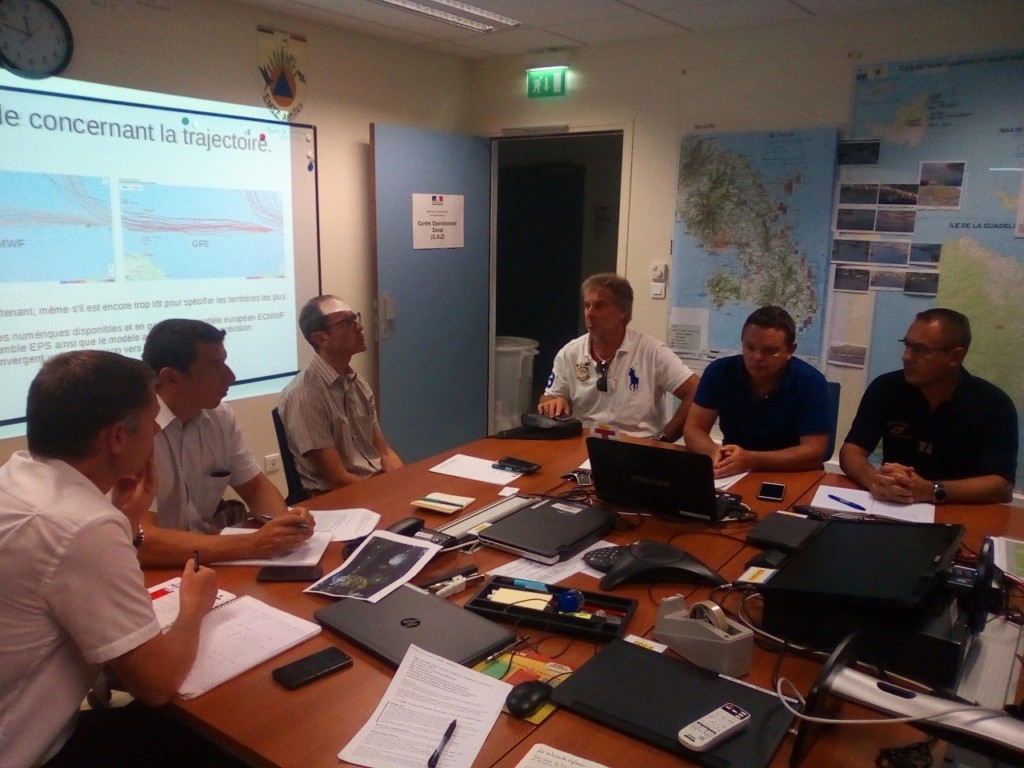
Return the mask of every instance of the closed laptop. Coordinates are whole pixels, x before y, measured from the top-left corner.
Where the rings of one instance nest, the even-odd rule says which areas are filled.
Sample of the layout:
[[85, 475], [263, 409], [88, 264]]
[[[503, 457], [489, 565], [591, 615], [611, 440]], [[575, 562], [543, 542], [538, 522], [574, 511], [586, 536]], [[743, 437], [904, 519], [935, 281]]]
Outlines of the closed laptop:
[[465, 665], [472, 664], [512, 644], [516, 639], [513, 631], [416, 587], [404, 585], [376, 603], [347, 598], [314, 612], [314, 617], [321, 624], [397, 667], [411, 644], [447, 659]]
[[542, 498], [517, 510], [480, 531], [478, 535], [481, 542], [504, 551], [546, 564], [553, 564], [573, 556], [601, 538], [614, 525], [617, 515], [604, 507], [587, 505], [562, 499]]

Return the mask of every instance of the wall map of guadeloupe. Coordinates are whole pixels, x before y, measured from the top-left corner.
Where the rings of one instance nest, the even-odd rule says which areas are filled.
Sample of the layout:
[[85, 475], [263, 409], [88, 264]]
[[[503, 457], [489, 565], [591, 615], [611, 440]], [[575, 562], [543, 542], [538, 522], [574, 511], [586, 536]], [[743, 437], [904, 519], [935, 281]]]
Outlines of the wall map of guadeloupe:
[[[878, 375], [902, 367], [900, 339], [918, 311], [939, 305], [956, 309], [971, 318], [974, 340], [965, 364], [968, 370], [1001, 386], [1018, 406], [1018, 423], [1024, 416], [1024, 379], [1017, 370], [1024, 343], [1024, 113], [1024, 50], [858, 66], [855, 75], [852, 123], [839, 142], [838, 158], [818, 131], [778, 131], [742, 134], [695, 134], [682, 141], [675, 231], [669, 337], [672, 348], [698, 365], [738, 350], [741, 322], [754, 307], [770, 302], [786, 306], [798, 324], [798, 354], [821, 366], [829, 380], [841, 382], [844, 395], [839, 427], [841, 440], [865, 386]], [[1024, 456], [1019, 456], [1016, 488], [1024, 488]]]

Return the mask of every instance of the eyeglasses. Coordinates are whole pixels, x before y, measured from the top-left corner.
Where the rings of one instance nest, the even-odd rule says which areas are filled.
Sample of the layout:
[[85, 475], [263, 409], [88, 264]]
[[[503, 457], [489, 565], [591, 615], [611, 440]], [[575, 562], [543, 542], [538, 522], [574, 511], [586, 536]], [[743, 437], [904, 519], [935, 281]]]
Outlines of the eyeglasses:
[[608, 391], [608, 380], [609, 362], [596, 362], [596, 370], [599, 375], [599, 377], [595, 385], [597, 390], [604, 393]]
[[357, 324], [361, 324], [361, 312], [355, 312], [354, 314], [328, 324], [325, 326], [325, 330], [330, 330], [333, 326], [341, 325], [347, 328], [353, 328]]
[[904, 345], [905, 349], [914, 356], [927, 356], [942, 351], [948, 351], [955, 348], [955, 346], [932, 347], [922, 343], [912, 342], [905, 338], [902, 338], [897, 341]]

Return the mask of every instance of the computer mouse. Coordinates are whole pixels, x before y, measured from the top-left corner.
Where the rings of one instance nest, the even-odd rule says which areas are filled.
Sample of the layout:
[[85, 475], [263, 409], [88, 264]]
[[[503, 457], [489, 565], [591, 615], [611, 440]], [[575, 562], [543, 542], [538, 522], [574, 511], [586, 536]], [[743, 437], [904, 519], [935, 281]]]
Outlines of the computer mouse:
[[550, 700], [554, 687], [549, 683], [538, 680], [529, 680], [514, 685], [506, 698], [506, 707], [511, 715], [522, 718], [527, 718], [533, 715], [546, 703]]

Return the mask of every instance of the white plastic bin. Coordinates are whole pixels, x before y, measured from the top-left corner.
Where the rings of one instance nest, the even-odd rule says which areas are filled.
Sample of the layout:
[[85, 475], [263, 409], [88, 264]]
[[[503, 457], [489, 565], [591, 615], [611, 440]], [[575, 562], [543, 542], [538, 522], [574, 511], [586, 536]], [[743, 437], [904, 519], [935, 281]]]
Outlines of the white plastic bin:
[[520, 426], [521, 414], [531, 409], [531, 398], [534, 357], [538, 354], [538, 341], [528, 338], [508, 336], [495, 336], [495, 375], [494, 430], [499, 431]]

